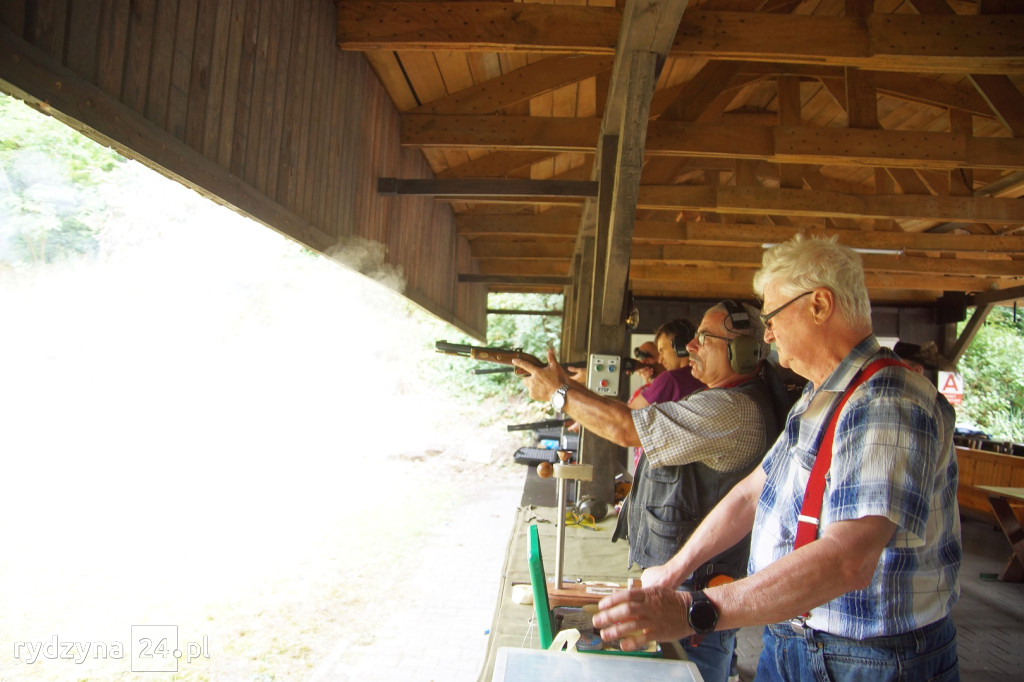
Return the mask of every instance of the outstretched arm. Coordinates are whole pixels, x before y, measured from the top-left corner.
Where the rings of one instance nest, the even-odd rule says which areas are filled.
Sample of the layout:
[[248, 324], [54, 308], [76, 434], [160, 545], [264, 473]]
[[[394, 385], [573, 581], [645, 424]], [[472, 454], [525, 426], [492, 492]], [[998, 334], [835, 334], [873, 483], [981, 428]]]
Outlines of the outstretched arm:
[[640, 446], [640, 441], [633, 423], [629, 407], [624, 403], [597, 395], [571, 379], [564, 368], [558, 364], [553, 351], [548, 349], [548, 366], [540, 367], [527, 361], [515, 359], [512, 364], [531, 373], [522, 379], [533, 399], [547, 402], [561, 385], [567, 384], [571, 387], [566, 396], [564, 412], [586, 429], [614, 443], [625, 446]]

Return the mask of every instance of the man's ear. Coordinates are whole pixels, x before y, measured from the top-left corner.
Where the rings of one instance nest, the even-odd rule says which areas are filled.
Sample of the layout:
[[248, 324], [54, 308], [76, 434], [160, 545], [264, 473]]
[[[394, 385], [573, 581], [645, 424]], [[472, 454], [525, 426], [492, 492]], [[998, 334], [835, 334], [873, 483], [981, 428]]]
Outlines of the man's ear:
[[835, 311], [835, 297], [834, 292], [827, 288], [818, 287], [811, 296], [811, 313], [816, 324], [821, 324], [827, 321], [832, 316]]

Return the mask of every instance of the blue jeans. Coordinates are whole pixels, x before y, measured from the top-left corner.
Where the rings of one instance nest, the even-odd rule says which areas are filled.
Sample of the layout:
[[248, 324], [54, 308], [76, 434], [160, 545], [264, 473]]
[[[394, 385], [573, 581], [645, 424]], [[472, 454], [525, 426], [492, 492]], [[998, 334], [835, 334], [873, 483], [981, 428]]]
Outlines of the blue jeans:
[[832, 635], [807, 628], [796, 629], [788, 624], [766, 625], [763, 637], [764, 646], [756, 673], [757, 682], [788, 681], [792, 680], [829, 682], [946, 681], [959, 680], [956, 631], [951, 616], [906, 634], [866, 639], [861, 641]]
[[715, 631], [705, 637], [696, 647], [688, 643], [688, 639], [681, 640], [686, 655], [698, 668], [705, 682], [727, 682], [736, 642], [736, 630]]

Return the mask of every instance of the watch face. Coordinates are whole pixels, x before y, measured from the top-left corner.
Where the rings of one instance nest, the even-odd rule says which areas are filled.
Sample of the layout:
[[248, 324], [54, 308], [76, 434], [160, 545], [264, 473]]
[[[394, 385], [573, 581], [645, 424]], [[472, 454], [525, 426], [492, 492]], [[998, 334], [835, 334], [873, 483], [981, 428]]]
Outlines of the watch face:
[[705, 598], [701, 599], [696, 599], [689, 609], [689, 618], [690, 624], [698, 634], [706, 634], [713, 631], [717, 623], [718, 615], [717, 610], [713, 604]]
[[565, 402], [565, 391], [563, 386], [557, 390], [551, 397], [551, 403], [555, 410], [560, 411], [563, 409]]

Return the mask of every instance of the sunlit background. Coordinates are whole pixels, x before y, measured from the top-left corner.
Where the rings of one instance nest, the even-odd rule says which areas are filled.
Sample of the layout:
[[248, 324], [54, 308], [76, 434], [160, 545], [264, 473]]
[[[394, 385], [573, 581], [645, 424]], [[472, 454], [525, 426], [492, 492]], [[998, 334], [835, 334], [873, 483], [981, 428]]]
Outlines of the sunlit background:
[[[0, 481], [0, 652], [0, 679], [107, 679], [126, 670], [125, 661], [41, 661], [31, 666], [11, 658], [15, 641], [123, 641], [131, 624], [176, 623], [181, 642], [210, 637], [217, 655], [173, 679], [306, 679], [344, 637], [353, 645], [373, 643], [375, 624], [389, 614], [375, 612], [374, 580], [394, 590], [393, 572], [414, 573], [405, 563], [432, 524], [445, 525], [466, 494], [486, 494], [487, 480], [520, 480], [503, 425], [516, 419], [500, 413], [482, 421], [469, 402], [442, 384], [431, 345], [435, 338], [464, 339], [399, 296], [403, 273], [385, 264], [379, 244], [351, 242], [333, 255], [366, 274], [341, 266], [133, 162], [121, 164], [93, 194], [83, 196], [54, 160], [33, 151], [18, 162], [31, 170], [33, 196], [55, 212], [69, 204], [107, 212], [97, 251], [84, 258], [0, 264], [0, 437], [3, 471]], [[17, 213], [0, 182], [0, 248], [8, 248]], [[497, 542], [503, 547], [517, 500], [496, 499]], [[472, 624], [483, 643], [489, 619]], [[500, 553], [492, 562], [494, 583], [500, 575]], [[493, 599], [482, 599], [483, 614], [493, 611]]]

